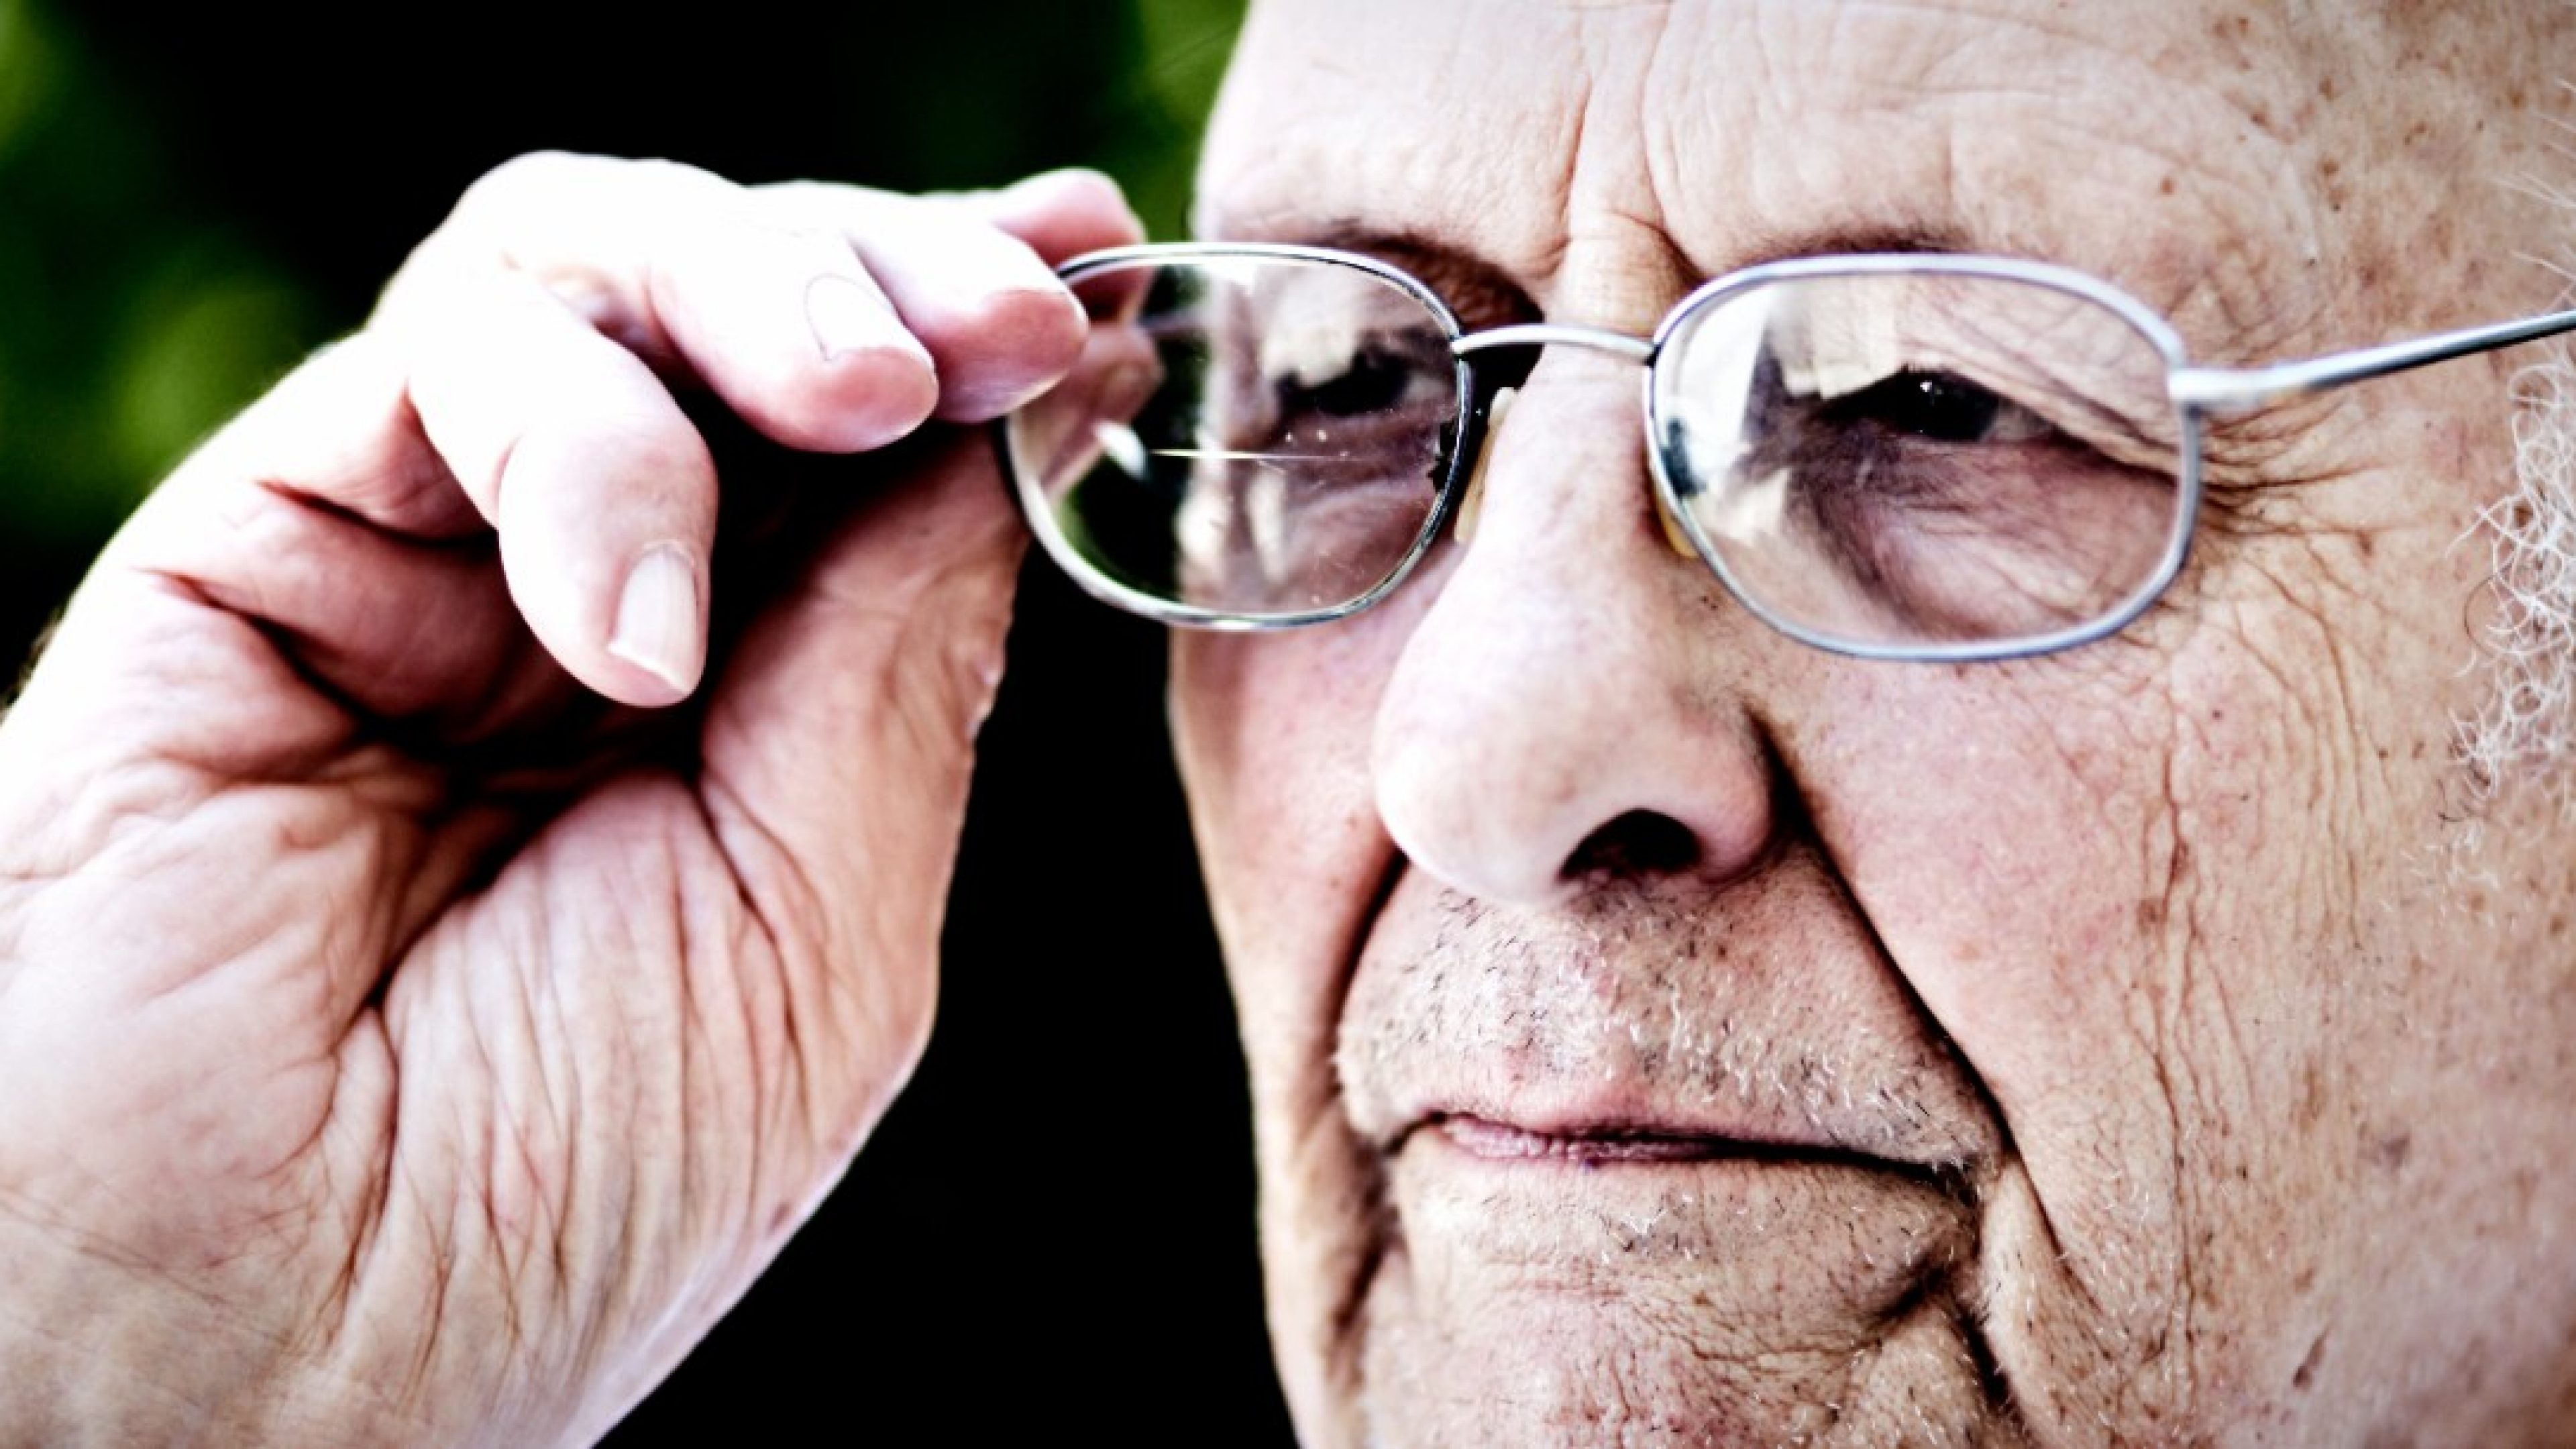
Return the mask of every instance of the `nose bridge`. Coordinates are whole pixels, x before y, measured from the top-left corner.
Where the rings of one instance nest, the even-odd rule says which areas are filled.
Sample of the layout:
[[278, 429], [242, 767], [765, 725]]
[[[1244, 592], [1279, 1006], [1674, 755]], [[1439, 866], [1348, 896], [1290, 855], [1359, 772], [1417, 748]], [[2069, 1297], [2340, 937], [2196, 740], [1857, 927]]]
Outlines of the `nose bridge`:
[[[1559, 345], [1604, 358], [1604, 367], [1623, 360], [1647, 371], [1638, 374], [1648, 395], [1652, 392], [1651, 372], [1660, 351], [1654, 340], [1609, 329], [1570, 324], [1534, 323], [1498, 327], [1462, 336], [1452, 343], [1453, 354], [1466, 359], [1488, 351], [1525, 350], [1533, 354], [1531, 381], [1552, 347]], [[1624, 431], [1615, 424], [1602, 438], [1623, 440], [1617, 445], [1635, 449], [1642, 442], [1646, 491], [1665, 544], [1679, 557], [1696, 560], [1699, 555], [1673, 510], [1675, 506], [1663, 482], [1663, 469], [1655, 454], [1654, 424], [1640, 412]], [[1472, 528], [1481, 503], [1482, 485], [1496, 443], [1490, 432], [1479, 443], [1461, 516], [1461, 538]], [[1499, 408], [1503, 401], [1500, 392], [1519, 393], [1530, 384], [1526, 383], [1486, 395], [1480, 406]], [[1637, 404], [1651, 412], [1650, 395]]]
[[[1523, 351], [1530, 368], [1509, 387], [1509, 413], [1488, 411], [1488, 429], [1479, 440], [1471, 491], [1487, 492], [1490, 480], [1509, 480], [1492, 499], [1503, 519], [1517, 517], [1540, 534], [1529, 556], [1515, 560], [1515, 570], [1552, 572], [1591, 552], [1593, 543], [1627, 536], [1647, 517], [1642, 510], [1651, 489], [1636, 381], [1644, 375], [1629, 366], [1637, 339], [1595, 329], [1545, 327], [1545, 331], [1576, 333], [1569, 347], [1540, 346], [1538, 338], [1501, 336], [1524, 329], [1495, 329], [1491, 349]], [[1491, 409], [1504, 403], [1500, 389], [1485, 401]], [[1472, 537], [1485, 533], [1480, 521]]]

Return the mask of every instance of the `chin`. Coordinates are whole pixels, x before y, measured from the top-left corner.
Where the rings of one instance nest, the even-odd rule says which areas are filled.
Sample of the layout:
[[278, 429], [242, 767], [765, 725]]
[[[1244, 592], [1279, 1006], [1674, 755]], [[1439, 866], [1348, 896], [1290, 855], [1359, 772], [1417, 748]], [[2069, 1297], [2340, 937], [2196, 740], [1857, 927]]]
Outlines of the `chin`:
[[1744, 1144], [1624, 1133], [1546, 1136], [1480, 1124], [1412, 1133], [1385, 1173], [1393, 1210], [1354, 1327], [1359, 1441], [1383, 1446], [1569, 1444], [2015, 1444], [2023, 1441], [2010, 1422], [1964, 1290], [1975, 1230], [1957, 1183], [1852, 1154], [1753, 1148]]

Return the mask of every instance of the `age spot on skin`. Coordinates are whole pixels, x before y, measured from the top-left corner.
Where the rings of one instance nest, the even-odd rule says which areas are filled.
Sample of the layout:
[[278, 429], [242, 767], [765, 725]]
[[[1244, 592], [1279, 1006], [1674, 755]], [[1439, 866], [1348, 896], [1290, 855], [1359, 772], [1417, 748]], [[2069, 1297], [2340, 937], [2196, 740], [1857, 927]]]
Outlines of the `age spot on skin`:
[[2320, 1332], [2309, 1348], [2293, 1374], [2292, 1385], [2295, 1390], [2304, 1391], [2311, 1387], [2317, 1367], [2322, 1359], [2327, 1333]]
[[2373, 1167], [2383, 1172], [2392, 1173], [2401, 1171], [2411, 1154], [2412, 1144], [2410, 1133], [2399, 1131], [2380, 1135], [2373, 1140], [2369, 1148], [2369, 1158]]

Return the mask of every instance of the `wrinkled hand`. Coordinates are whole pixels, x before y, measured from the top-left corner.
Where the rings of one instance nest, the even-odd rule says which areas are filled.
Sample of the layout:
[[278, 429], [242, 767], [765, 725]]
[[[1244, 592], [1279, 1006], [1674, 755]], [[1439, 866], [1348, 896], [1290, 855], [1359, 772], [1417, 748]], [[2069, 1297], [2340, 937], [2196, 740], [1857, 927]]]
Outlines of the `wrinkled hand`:
[[[486, 177], [400, 271], [368, 327], [317, 356], [181, 467], [102, 556], [0, 734], [0, 1443], [581, 1443], [605, 1431], [713, 1325], [834, 1182], [919, 1056], [935, 995], [935, 948], [977, 727], [996, 683], [1021, 535], [980, 438], [925, 423], [990, 419], [1072, 364], [1084, 323], [1045, 263], [1134, 237], [1134, 221], [1105, 181], [1066, 174], [975, 197], [907, 198], [814, 184], [745, 189], [679, 166], [536, 156]], [[734, 421], [812, 458], [793, 485], [724, 484], [708, 439]]]

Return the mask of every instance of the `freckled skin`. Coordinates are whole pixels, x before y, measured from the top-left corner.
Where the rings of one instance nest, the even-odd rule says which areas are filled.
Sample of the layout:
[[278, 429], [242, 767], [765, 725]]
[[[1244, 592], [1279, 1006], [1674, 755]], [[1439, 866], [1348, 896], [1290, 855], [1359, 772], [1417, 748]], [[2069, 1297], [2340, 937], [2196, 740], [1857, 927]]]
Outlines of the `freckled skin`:
[[[1299, 1426], [1314, 1443], [2564, 1443], [2576, 1285], [2559, 1245], [2576, 1202], [2576, 1007], [2563, 935], [2569, 834], [2535, 785], [2497, 803], [2474, 851], [2458, 843], [2452, 725], [2479, 703], [2469, 611], [2485, 549], [2458, 543], [2509, 473], [2509, 358], [2449, 363], [2222, 428], [2208, 445], [2212, 498], [2183, 582], [2120, 639], [2049, 659], [1952, 668], [1829, 659], [1762, 628], [1660, 539], [1625, 364], [1551, 352], [1493, 443], [1476, 535], [1372, 615], [1297, 636], [1180, 638], [1173, 714], [1253, 1068], [1272, 1319]], [[2512, 253], [2554, 254], [2547, 210], [2503, 180], [2551, 174], [2540, 98], [2576, 64], [2576, 34], [2533, 7], [1723, 3], [1651, 5], [1284, 0], [1255, 9], [1206, 153], [1201, 228], [1210, 234], [1295, 241], [1353, 221], [1472, 254], [1551, 320], [1646, 331], [1696, 280], [1838, 235], [1899, 236], [2082, 267], [2168, 312], [2197, 357], [2232, 364], [2310, 354], [2542, 309], [2556, 283]], [[1921, 1173], [1820, 1166], [1557, 1173], [1497, 1167], [1422, 1131], [1391, 1141], [1426, 1094], [1520, 1102], [1611, 1078], [1661, 1103], [1772, 1104]], [[1596, 849], [1642, 814], [1688, 832], [1687, 860]]]

